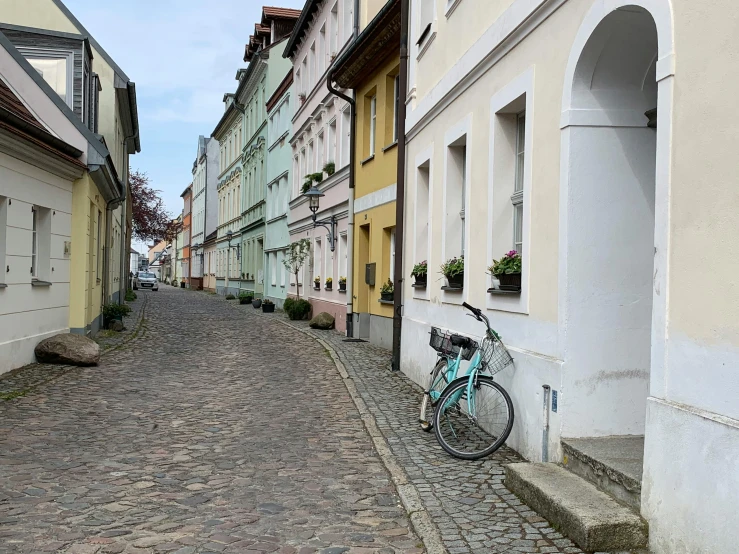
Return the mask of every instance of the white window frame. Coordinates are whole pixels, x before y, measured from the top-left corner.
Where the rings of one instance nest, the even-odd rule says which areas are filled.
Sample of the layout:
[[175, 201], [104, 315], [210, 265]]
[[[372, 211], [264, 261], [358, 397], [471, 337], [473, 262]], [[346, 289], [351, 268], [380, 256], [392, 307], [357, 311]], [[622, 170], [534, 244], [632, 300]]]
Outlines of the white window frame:
[[[429, 267], [438, 267], [442, 260], [431, 260], [433, 252], [432, 247], [432, 230], [433, 196], [434, 146], [433, 143], [417, 155], [415, 159], [415, 194], [414, 209], [414, 257], [412, 264], [420, 263], [422, 260], [418, 248], [419, 242], [417, 221], [420, 215], [418, 201], [418, 169], [425, 165], [428, 165], [428, 203], [426, 217], [427, 228], [426, 251], [425, 258]], [[430, 297], [430, 287], [427, 286], [426, 289], [414, 288], [414, 298], [418, 298], [428, 300]]]
[[[412, 11], [418, 15], [415, 19], [415, 35], [413, 41], [413, 45], [416, 51], [416, 58], [420, 59], [434, 40], [436, 35], [436, 0], [417, 0]], [[428, 11], [423, 10], [425, 5]]]
[[[511, 183], [496, 183], [494, 178], [496, 165], [505, 161], [495, 159], [495, 144], [496, 126], [499, 125], [498, 116], [508, 106], [525, 95], [525, 123], [522, 203], [523, 207], [522, 236], [523, 249], [522, 256], [522, 286], [520, 295], [506, 295], [488, 294], [486, 309], [528, 314], [529, 310], [530, 244], [530, 216], [532, 177], [533, 96], [534, 71], [532, 67], [517, 77], [492, 97], [490, 103], [489, 143], [488, 198], [487, 266], [491, 265], [494, 260], [506, 252], [495, 251], [493, 242], [494, 224], [492, 216], [494, 212], [494, 193], [498, 186], [510, 192], [515, 185]], [[511, 163], [515, 163], [515, 156]]]
[[349, 165], [351, 158], [350, 152], [351, 146], [351, 140], [350, 136], [351, 130], [351, 118], [350, 107], [346, 106], [341, 112], [342, 116], [341, 143], [340, 153], [341, 159], [341, 163], [338, 165], [342, 168]]
[[38, 279], [38, 226], [38, 210], [36, 206], [32, 206], [31, 209], [32, 214], [31, 219], [31, 276], [33, 280]]
[[4, 196], [0, 196], [0, 271], [0, 284], [5, 284], [4, 280], [8, 274], [5, 272], [6, 266], [7, 231], [8, 198]]
[[346, 231], [339, 233], [339, 277], [347, 277], [348, 269], [348, 235]]
[[[450, 147], [462, 137], [466, 137], [465, 150], [465, 172], [463, 178], [462, 189], [464, 196], [463, 208], [460, 214], [453, 217], [462, 216], [469, 212], [470, 194], [469, 180], [472, 172], [471, 161], [471, 154], [473, 149], [472, 132], [472, 113], [470, 113], [446, 132], [444, 140], [444, 157], [442, 206], [447, 206], [449, 152]], [[465, 272], [462, 292], [442, 290], [442, 302], [452, 304], [462, 304], [467, 298], [470, 293], [469, 288], [470, 272], [468, 268], [475, 250], [467, 241], [465, 252]], [[439, 263], [444, 262], [452, 256], [458, 256], [456, 252], [447, 252], [446, 236], [447, 230], [447, 212], [445, 208], [442, 212], [442, 258]], [[462, 237], [470, 237], [469, 227], [470, 223], [469, 218], [464, 217]]]
[[389, 278], [394, 284], [395, 278], [395, 265], [396, 247], [395, 243], [396, 235], [396, 227], [392, 227], [390, 232], [389, 255], [389, 265], [388, 272]]
[[393, 144], [398, 142], [398, 138], [399, 123], [398, 118], [399, 111], [400, 93], [400, 75], [396, 75], [393, 80], [393, 86], [394, 90], [393, 95]]
[[515, 153], [514, 187], [511, 199], [513, 207], [513, 247], [519, 254], [523, 254], [523, 220], [522, 222], [524, 204], [523, 197], [525, 170], [525, 145], [526, 132], [525, 134], [526, 111], [524, 110], [516, 115], [516, 124]]

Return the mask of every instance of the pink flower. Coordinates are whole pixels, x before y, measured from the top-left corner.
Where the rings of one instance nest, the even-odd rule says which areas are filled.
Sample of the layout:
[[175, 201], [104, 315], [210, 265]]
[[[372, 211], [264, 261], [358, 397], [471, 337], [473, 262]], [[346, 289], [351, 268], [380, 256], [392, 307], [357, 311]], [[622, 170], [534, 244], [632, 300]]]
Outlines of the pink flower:
[[518, 255], [518, 252], [515, 250], [510, 250], [506, 255], [506, 257], [512, 258]]

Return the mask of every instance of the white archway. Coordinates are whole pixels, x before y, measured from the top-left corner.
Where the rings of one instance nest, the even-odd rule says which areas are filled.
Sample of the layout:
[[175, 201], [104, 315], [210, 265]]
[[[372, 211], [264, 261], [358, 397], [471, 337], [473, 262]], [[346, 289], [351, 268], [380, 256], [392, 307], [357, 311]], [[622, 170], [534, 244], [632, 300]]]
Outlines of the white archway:
[[[668, 0], [615, 1], [601, 0], [593, 4], [577, 34], [565, 73], [561, 126], [560, 258], [559, 277], [560, 348], [564, 362], [562, 387], [567, 408], [562, 417], [562, 437], [571, 437], [643, 434], [647, 395], [662, 383], [666, 318], [667, 257], [669, 180], [673, 69], [674, 65], [671, 8]], [[657, 129], [649, 128], [645, 112], [657, 107]]]

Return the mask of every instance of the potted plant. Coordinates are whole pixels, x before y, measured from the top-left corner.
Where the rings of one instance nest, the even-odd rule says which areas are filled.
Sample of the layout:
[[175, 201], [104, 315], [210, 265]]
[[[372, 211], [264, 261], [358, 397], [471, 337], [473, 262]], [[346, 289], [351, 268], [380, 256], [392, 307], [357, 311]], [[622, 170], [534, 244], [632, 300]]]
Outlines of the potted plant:
[[380, 291], [381, 293], [381, 301], [393, 301], [394, 295], [394, 286], [392, 281], [389, 278], [386, 283], [382, 286]]
[[329, 176], [333, 175], [335, 172], [335, 163], [332, 161], [330, 161], [325, 164], [323, 168], [323, 172], [324, 172]]
[[321, 279], [320, 276], [316, 276], [314, 279], [314, 289], [316, 290], [320, 290]]
[[252, 306], [256, 309], [258, 309], [260, 308], [262, 304], [262, 300], [258, 298], [254, 298], [252, 302]]
[[340, 276], [339, 281], [339, 290], [342, 291], [346, 291], [346, 277]]
[[275, 303], [268, 299], [265, 299], [262, 303], [261, 307], [264, 314], [265, 313], [273, 313], [275, 310]]
[[115, 320], [122, 321], [124, 316], [128, 315], [132, 309], [128, 305], [124, 304], [107, 304], [103, 306], [102, 311], [106, 328], [110, 322]]
[[251, 304], [254, 297], [250, 294], [245, 292], [243, 292], [239, 294], [239, 303], [243, 305], [246, 304]]
[[306, 99], [306, 94], [304, 93], [299, 93], [298, 96], [300, 103], [301, 106], [305, 101]]
[[421, 286], [425, 287], [427, 284], [427, 277], [428, 265], [427, 261], [422, 261], [421, 263], [415, 264], [411, 273], [411, 276], [415, 278], [415, 286]]
[[449, 288], [463, 288], [464, 276], [464, 256], [460, 256], [459, 258], [455, 257], [448, 260], [441, 265], [441, 272], [447, 280]]
[[517, 291], [521, 290], [521, 283], [522, 261], [521, 255], [515, 250], [511, 250], [498, 260], [493, 260], [493, 264], [488, 269], [489, 273], [499, 280], [499, 288], [502, 290]]
[[325, 282], [325, 290], [332, 290], [332, 285], [333, 281], [331, 277], [328, 277]]

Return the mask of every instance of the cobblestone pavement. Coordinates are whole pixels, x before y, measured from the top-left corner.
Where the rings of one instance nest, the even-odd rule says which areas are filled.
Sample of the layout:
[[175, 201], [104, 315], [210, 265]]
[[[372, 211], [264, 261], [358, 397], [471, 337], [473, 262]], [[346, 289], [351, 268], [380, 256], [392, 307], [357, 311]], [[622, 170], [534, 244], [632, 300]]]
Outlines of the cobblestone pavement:
[[451, 553], [582, 553], [579, 548], [552, 528], [544, 519], [525, 505], [503, 485], [504, 465], [522, 460], [516, 453], [506, 447], [486, 459], [472, 462], [454, 459], [446, 454], [437, 443], [433, 434], [423, 432], [418, 425], [418, 414], [422, 390], [401, 373], [390, 371], [390, 352], [366, 343], [346, 343], [342, 335], [332, 332], [310, 330], [306, 322], [289, 322], [307, 333], [323, 340], [332, 348], [345, 367], [368, 409], [373, 415], [393, 454], [418, 492], [425, 509], [440, 532], [446, 550]]
[[[227, 300], [164, 286], [158, 293], [145, 294], [145, 315], [128, 338], [110, 348], [99, 367], [73, 369], [49, 381], [38, 381], [25, 396], [0, 402], [0, 552], [130, 553], [249, 553], [310, 554], [422, 552], [418, 539], [410, 529], [408, 517], [354, 404], [327, 351], [311, 337], [255, 312], [229, 306]], [[42, 373], [43, 368], [31, 366], [28, 375]]]

